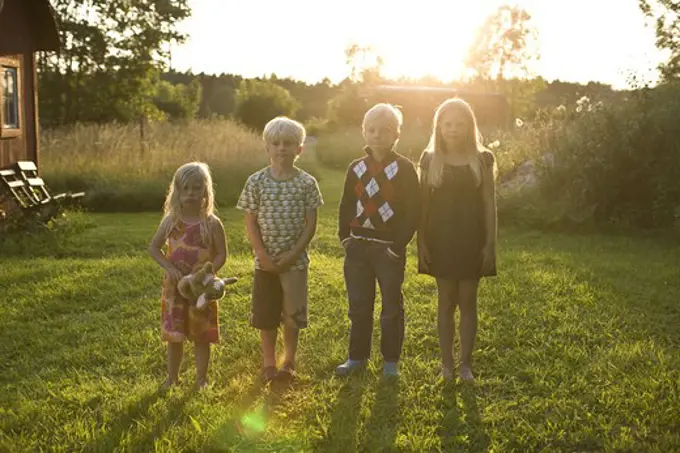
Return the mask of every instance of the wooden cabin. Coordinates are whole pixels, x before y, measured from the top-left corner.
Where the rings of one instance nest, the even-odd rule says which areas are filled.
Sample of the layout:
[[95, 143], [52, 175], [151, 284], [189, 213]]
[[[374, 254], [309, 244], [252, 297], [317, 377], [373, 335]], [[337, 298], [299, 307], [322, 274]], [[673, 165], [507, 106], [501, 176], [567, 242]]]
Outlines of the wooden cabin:
[[35, 52], [40, 51], [59, 51], [60, 43], [54, 13], [48, 0], [0, 0], [0, 169], [6, 168], [19, 161], [32, 161], [39, 167], [38, 88]]

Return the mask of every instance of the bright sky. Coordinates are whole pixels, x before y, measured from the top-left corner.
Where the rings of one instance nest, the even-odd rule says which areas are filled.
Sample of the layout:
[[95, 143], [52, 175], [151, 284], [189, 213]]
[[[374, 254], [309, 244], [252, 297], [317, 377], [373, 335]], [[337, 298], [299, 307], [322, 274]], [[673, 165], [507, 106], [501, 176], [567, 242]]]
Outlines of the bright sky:
[[[231, 73], [252, 77], [272, 74], [314, 82], [326, 77], [337, 83], [349, 74], [343, 51], [353, 42], [374, 47], [385, 59], [384, 74], [390, 77], [432, 75], [445, 81], [458, 79], [463, 68], [462, 61], [479, 25], [500, 5], [511, 2], [500, 0], [402, 0], [252, 0], [189, 0], [194, 15], [180, 26], [189, 36], [189, 40], [172, 51], [172, 65], [175, 70], [214, 73]], [[625, 88], [629, 74], [634, 73], [653, 83], [656, 79], [656, 65], [665, 58], [654, 46], [654, 28], [647, 23], [638, 6], [638, 0], [521, 0], [516, 2], [530, 13], [539, 33], [540, 60], [534, 71], [547, 79], [580, 82], [599, 81], [611, 84], [616, 88]]]

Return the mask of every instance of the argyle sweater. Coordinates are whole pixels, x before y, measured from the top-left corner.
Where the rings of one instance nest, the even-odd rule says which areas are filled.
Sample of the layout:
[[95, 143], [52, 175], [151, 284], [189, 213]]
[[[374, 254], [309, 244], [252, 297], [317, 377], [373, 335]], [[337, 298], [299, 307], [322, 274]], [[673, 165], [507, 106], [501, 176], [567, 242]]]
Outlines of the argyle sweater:
[[351, 163], [348, 168], [339, 209], [339, 237], [342, 242], [351, 236], [391, 243], [390, 248], [394, 253], [401, 255], [412, 238], [418, 225], [420, 211], [419, 204], [419, 183], [415, 167], [409, 159], [395, 152], [391, 152], [380, 162], [373, 158], [370, 148], [365, 147], [366, 156]]

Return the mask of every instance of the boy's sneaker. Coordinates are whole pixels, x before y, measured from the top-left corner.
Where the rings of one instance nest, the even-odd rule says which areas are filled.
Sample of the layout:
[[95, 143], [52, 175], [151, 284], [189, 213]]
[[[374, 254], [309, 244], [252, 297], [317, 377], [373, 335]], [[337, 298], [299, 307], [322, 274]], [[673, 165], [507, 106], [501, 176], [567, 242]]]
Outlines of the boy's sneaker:
[[364, 369], [366, 365], [366, 360], [351, 360], [351, 359], [336, 367], [335, 374], [338, 376], [344, 377], [349, 375], [357, 371]]
[[383, 375], [386, 377], [398, 377], [398, 363], [396, 362], [385, 362], [383, 368]]

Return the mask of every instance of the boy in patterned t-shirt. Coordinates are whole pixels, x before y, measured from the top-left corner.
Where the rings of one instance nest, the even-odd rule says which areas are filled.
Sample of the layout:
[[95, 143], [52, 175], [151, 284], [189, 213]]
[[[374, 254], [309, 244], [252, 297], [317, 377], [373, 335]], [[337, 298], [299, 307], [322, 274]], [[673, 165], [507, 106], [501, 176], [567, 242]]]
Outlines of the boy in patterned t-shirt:
[[[263, 382], [269, 382], [276, 378], [291, 379], [295, 376], [295, 357], [300, 329], [307, 327], [308, 297], [308, 266], [310, 261], [306, 251], [308, 245], [315, 233], [317, 221], [317, 210], [323, 203], [317, 182], [314, 177], [294, 165], [302, 152], [306, 131], [300, 123], [285, 117], [276, 117], [265, 126], [263, 136], [270, 165], [249, 176], [236, 207], [245, 211], [246, 228], [255, 256], [255, 265], [250, 322], [252, 326], [260, 330], [263, 355]], [[283, 324], [284, 359], [280, 369], [276, 369], [276, 350], [278, 324]]]

